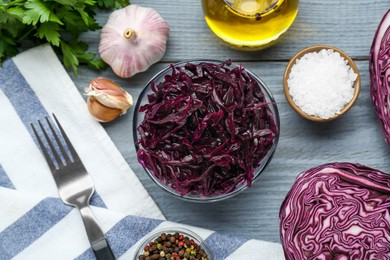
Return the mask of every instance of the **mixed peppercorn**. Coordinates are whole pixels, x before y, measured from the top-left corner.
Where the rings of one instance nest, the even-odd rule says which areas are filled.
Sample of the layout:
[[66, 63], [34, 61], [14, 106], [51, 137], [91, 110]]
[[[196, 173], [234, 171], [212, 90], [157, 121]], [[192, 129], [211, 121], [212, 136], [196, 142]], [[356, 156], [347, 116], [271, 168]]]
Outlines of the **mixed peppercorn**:
[[209, 257], [205, 251], [192, 239], [187, 236], [178, 233], [170, 234], [163, 233], [153, 241], [149, 242], [144, 248], [143, 254], [139, 255], [138, 259], [141, 260], [209, 260]]

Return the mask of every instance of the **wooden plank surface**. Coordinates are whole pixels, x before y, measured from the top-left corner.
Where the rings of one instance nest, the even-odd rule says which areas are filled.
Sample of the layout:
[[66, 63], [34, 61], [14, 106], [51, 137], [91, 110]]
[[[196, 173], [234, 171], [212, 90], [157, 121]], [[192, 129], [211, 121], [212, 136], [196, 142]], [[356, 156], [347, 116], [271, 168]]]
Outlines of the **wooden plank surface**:
[[[152, 76], [171, 62], [194, 58], [231, 58], [235, 61], [239, 62], [259, 76], [267, 83], [277, 102], [280, 114], [281, 126], [280, 142], [272, 162], [252, 187], [239, 195], [223, 202], [210, 204], [196, 204], [182, 201], [174, 198], [160, 189], [147, 177], [142, 168], [137, 162], [132, 137], [132, 123], [133, 109], [118, 120], [103, 125], [112, 139], [158, 205], [169, 220], [198, 226], [219, 231], [232, 233], [270, 241], [279, 241], [278, 217], [279, 207], [298, 174], [303, 171], [320, 164], [337, 161], [345, 161], [359, 163], [390, 173], [390, 151], [385, 142], [369, 96], [368, 53], [375, 30], [382, 16], [390, 6], [390, 1], [372, 1], [355, 0], [343, 1], [333, 0], [329, 1], [311, 0], [301, 1], [298, 18], [282, 42], [273, 48], [253, 54], [231, 50], [221, 45], [208, 29], [203, 19], [199, 1], [182, 0], [176, 1], [134, 1], [133, 3], [155, 7], [170, 24], [171, 31], [167, 53], [163, 61], [151, 67], [147, 72], [139, 74], [130, 79], [120, 79], [113, 74], [109, 68], [97, 73], [81, 66], [78, 78], [73, 78], [81, 94], [91, 79], [100, 76], [110, 78], [126, 89], [136, 100], [142, 88]], [[312, 123], [298, 116], [287, 104], [282, 90], [282, 76], [288, 59], [301, 48], [314, 44], [330, 44], [340, 48], [356, 59], [362, 78], [362, 92], [355, 106], [345, 115], [336, 121], [324, 124]], [[83, 36], [96, 50], [99, 36], [97, 31]], [[102, 24], [106, 19], [109, 12], [101, 12], [98, 17]]]
[[[209, 30], [203, 17], [201, 4], [201, 0], [183, 0], [171, 1], [167, 0], [147, 1], [133, 0], [132, 3], [155, 8], [169, 24], [171, 31], [166, 54], [163, 60], [167, 62], [206, 57], [217, 59], [225, 59], [230, 58], [241, 61], [254, 60], [286, 60], [301, 49], [309, 45], [320, 44], [332, 45], [341, 49], [354, 58], [364, 59], [368, 57], [369, 49], [376, 29], [385, 12], [390, 8], [390, 0], [342, 0], [300, 0], [298, 15], [294, 23], [277, 45], [264, 51], [252, 52], [245, 52], [233, 50], [227, 47]], [[96, 33], [83, 35], [85, 39], [93, 48], [97, 48]], [[105, 24], [110, 11], [100, 13], [99, 20], [101, 24]]]

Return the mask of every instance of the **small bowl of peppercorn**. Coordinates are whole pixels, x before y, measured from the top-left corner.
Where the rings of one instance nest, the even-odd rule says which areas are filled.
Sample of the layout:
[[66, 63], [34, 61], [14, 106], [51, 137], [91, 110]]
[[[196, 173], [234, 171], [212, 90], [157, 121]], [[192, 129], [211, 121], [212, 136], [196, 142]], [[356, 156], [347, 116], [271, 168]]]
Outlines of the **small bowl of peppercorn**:
[[167, 228], [155, 230], [144, 238], [135, 253], [134, 260], [152, 260], [156, 259], [161, 260], [199, 260], [213, 260], [211, 252], [204, 240], [196, 234], [188, 229], [174, 227], [176, 228]]

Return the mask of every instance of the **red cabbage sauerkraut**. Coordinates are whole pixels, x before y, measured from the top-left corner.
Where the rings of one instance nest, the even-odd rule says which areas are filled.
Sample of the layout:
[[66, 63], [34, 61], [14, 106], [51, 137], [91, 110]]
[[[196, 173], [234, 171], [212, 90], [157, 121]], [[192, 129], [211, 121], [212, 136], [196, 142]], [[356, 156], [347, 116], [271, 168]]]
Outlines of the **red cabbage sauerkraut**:
[[362, 165], [347, 163], [330, 163], [309, 170], [300, 174], [285, 199], [280, 210], [280, 225], [281, 239], [285, 254], [286, 260], [309, 259], [334, 259], [343, 260], [390, 259], [390, 175]]
[[255, 170], [276, 142], [278, 134], [278, 127], [270, 107], [272, 101], [267, 100], [258, 82], [241, 66], [231, 66], [229, 61], [222, 64], [203, 62], [197, 64], [188, 62], [185, 66], [177, 67], [171, 66], [171, 74], [165, 76], [164, 81], [156, 85], [151, 83], [152, 94], [148, 94], [148, 102], [140, 107], [139, 111], [144, 114], [144, 119], [137, 128], [139, 149], [137, 154], [139, 162], [151, 172], [159, 180], [176, 191], [182, 196], [189, 193], [201, 196], [212, 197], [229, 193], [235, 190], [237, 186], [244, 184], [250, 187], [253, 179]]

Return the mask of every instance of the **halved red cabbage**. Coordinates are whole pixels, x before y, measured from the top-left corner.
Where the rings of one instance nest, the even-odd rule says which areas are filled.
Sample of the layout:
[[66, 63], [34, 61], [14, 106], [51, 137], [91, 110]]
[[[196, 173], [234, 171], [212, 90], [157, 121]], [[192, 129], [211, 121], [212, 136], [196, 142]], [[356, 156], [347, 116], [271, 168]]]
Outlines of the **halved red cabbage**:
[[390, 175], [362, 165], [347, 163], [330, 163], [313, 168], [300, 174], [285, 199], [280, 210], [280, 225], [281, 239], [285, 254], [286, 260], [319, 259], [357, 260], [376, 259], [390, 259]]
[[171, 75], [166, 75], [164, 81], [157, 85], [152, 84], [153, 93], [148, 96], [148, 103], [140, 107], [140, 112], [144, 112], [144, 119], [137, 129], [139, 136], [140, 149], [137, 154], [139, 162], [150, 171], [158, 179], [182, 195], [189, 193], [210, 197], [229, 193], [235, 190], [238, 185], [245, 184], [250, 187], [254, 174], [255, 169], [273, 145], [278, 134], [278, 128], [268, 102], [258, 82], [240, 66], [235, 67], [229, 66], [230, 62], [219, 64], [202, 62], [198, 64], [188, 63], [182, 67], [172, 67]]
[[386, 140], [390, 147], [390, 8], [383, 18], [377, 30], [371, 47], [370, 60], [370, 71], [371, 93], [371, 97], [377, 114], [384, 130]]

